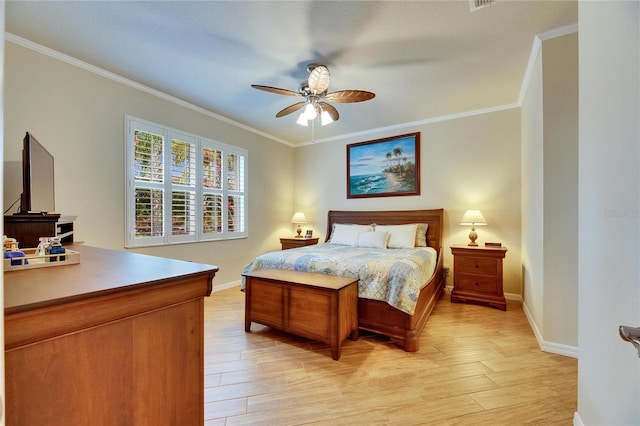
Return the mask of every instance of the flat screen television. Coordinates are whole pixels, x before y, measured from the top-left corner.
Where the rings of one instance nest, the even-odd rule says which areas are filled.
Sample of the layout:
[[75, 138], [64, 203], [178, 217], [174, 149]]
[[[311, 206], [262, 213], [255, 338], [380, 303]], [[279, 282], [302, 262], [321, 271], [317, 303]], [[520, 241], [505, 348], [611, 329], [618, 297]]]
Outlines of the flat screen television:
[[21, 204], [18, 214], [31, 214], [35, 213], [42, 214], [55, 212], [54, 171], [54, 157], [37, 141], [33, 135], [27, 132], [23, 140], [22, 164], [23, 180], [23, 191], [21, 195]]

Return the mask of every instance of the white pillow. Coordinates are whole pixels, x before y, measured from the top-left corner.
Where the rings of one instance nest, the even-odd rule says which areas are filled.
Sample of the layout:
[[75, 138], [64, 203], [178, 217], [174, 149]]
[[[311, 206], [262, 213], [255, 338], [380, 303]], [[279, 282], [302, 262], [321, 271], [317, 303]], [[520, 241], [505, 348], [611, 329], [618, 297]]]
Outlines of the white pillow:
[[389, 239], [387, 245], [388, 248], [414, 248], [416, 238], [417, 224], [407, 224], [403, 225], [376, 225], [375, 230], [379, 232], [389, 232]]
[[387, 232], [360, 232], [357, 237], [356, 242], [354, 246], [364, 248], [381, 248], [386, 249], [389, 235]]
[[341, 224], [334, 224], [332, 233], [331, 238], [329, 242], [332, 244], [336, 244], [354, 246], [356, 242], [359, 233], [364, 232], [371, 232], [371, 225]]

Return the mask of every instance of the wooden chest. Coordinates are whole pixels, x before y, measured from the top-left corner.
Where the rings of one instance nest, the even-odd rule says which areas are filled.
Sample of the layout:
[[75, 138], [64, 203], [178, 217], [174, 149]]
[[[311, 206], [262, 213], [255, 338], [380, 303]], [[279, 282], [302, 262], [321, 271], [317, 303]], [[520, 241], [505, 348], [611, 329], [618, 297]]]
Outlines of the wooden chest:
[[349, 336], [356, 341], [358, 337], [358, 319], [357, 314], [358, 278], [336, 276], [296, 271], [271, 269], [245, 274], [245, 331], [249, 332], [253, 321], [267, 326], [331, 345], [332, 359], [339, 360], [342, 342]]

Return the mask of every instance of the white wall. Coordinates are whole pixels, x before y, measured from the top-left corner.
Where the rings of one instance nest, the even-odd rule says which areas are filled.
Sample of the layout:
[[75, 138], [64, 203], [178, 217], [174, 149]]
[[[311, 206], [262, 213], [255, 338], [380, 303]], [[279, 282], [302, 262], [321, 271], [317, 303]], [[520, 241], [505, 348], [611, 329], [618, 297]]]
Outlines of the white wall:
[[[325, 236], [327, 210], [390, 210], [444, 208], [444, 261], [446, 266], [452, 267], [451, 244], [467, 244], [469, 228], [458, 224], [466, 209], [481, 209], [489, 225], [478, 228], [478, 242], [499, 241], [509, 249], [504, 264], [504, 291], [517, 297], [521, 294], [520, 229], [520, 116], [518, 107], [504, 110], [436, 122], [414, 127], [331, 142], [312, 144], [295, 149], [296, 206], [306, 214], [309, 224], [321, 237]], [[421, 131], [420, 165], [421, 196], [412, 196], [353, 199], [346, 199], [346, 144]]]
[[543, 306], [544, 318], [543, 338], [545, 342], [544, 347], [558, 344], [575, 353], [578, 341], [578, 285], [577, 280], [578, 266], [577, 262], [578, 252], [578, 93], [578, 37], [576, 33], [542, 41], [543, 103], [543, 120], [544, 146], [543, 150], [544, 196], [543, 206], [544, 212], [543, 248], [544, 258], [543, 284], [544, 288]]
[[537, 46], [539, 50], [523, 100], [522, 113], [522, 200], [524, 308], [539, 343], [544, 350], [577, 357], [577, 331], [578, 327], [577, 304], [577, 241], [578, 123], [578, 66], [577, 34], [572, 33], [540, 42]]
[[[264, 251], [279, 249], [279, 236], [291, 233], [290, 219], [293, 212], [293, 148], [286, 146], [201, 113], [57, 59], [59, 55], [50, 56], [11, 42], [6, 42], [5, 136], [4, 155], [8, 164], [20, 162], [23, 137], [26, 131], [32, 132], [55, 157], [56, 210], [63, 214], [78, 216], [75, 226], [75, 240], [106, 248], [124, 249], [124, 115], [128, 114], [222, 142], [246, 148], [249, 153], [248, 187], [249, 201], [249, 239], [244, 239], [139, 249], [134, 251], [148, 254], [214, 264], [220, 267], [213, 286], [238, 281], [244, 265]], [[4, 201], [7, 206], [20, 195], [21, 183], [19, 176], [14, 187], [5, 187]]]
[[640, 149], [640, 2], [579, 2], [579, 92], [579, 325], [578, 408], [574, 424], [599, 425], [640, 425], [640, 359], [630, 344], [622, 341], [618, 335], [618, 325], [640, 326]]
[[544, 161], [543, 144], [544, 140], [543, 123], [542, 56], [538, 48], [531, 75], [523, 100], [521, 111], [522, 128], [521, 132], [522, 142], [522, 258], [523, 282], [523, 306], [540, 344], [544, 327], [543, 309], [544, 305], [544, 253], [543, 248], [544, 222]]

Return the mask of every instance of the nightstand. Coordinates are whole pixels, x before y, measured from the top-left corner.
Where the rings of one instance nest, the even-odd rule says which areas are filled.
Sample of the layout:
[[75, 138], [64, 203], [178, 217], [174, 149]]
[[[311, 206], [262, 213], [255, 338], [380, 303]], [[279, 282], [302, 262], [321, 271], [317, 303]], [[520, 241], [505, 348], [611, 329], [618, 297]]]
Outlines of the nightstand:
[[451, 247], [454, 260], [453, 273], [453, 289], [451, 295], [451, 302], [466, 302], [491, 306], [506, 311], [506, 302], [503, 290], [503, 260], [508, 250], [504, 247], [491, 247], [455, 245]]
[[280, 238], [281, 245], [283, 250], [301, 247], [313, 245], [317, 244], [320, 238], [297, 238]]

